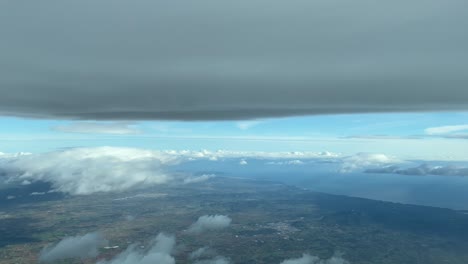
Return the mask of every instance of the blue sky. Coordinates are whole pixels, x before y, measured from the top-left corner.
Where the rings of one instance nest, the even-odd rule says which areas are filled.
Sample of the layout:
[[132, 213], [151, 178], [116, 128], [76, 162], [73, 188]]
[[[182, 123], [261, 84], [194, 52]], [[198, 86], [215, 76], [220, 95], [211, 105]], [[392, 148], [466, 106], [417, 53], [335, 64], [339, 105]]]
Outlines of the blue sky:
[[[114, 122], [79, 122], [56, 120], [9, 118], [4, 117], [0, 119], [0, 152], [43, 152], [61, 148], [89, 146], [119, 146], [155, 149], [190, 149], [194, 150], [203, 149], [215, 150], [220, 149], [252, 151], [330, 151], [348, 154], [359, 152], [375, 152], [417, 159], [448, 159], [463, 160], [468, 159], [465, 149], [468, 149], [467, 129], [463, 126], [468, 124], [468, 113], [400, 113], [396, 114], [373, 114], [323, 115], [243, 121], [178, 122], [170, 121]], [[442, 131], [435, 134], [428, 133], [428, 129], [441, 127]], [[454, 134], [461, 138], [452, 138]]]

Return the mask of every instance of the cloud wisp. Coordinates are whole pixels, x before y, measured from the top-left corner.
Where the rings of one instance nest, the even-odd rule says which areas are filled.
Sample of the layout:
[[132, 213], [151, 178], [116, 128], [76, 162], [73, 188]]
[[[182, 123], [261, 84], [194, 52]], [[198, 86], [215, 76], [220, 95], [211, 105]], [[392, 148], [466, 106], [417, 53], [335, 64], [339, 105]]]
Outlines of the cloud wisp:
[[289, 259], [282, 262], [279, 264], [349, 264], [349, 262], [339, 256], [334, 256], [329, 259], [321, 259], [318, 257], [307, 254], [303, 254], [302, 258]]
[[161, 233], [150, 243], [149, 249], [145, 251], [141, 250], [136, 244], [130, 246], [124, 251], [115, 257], [111, 260], [107, 261], [101, 261], [96, 264], [151, 264], [155, 263], [160, 264], [175, 264], [175, 259], [171, 254], [174, 249], [176, 241], [174, 236], [168, 235]]
[[468, 125], [464, 124], [465, 125], [458, 125], [446, 126], [432, 127], [425, 129], [425, 133], [429, 135], [441, 135], [455, 132], [464, 131], [468, 131]]
[[395, 165], [378, 168], [373, 168], [364, 170], [367, 173], [394, 174], [421, 176], [429, 175], [442, 176], [468, 176], [468, 167], [463, 167], [451, 165], [442, 166], [438, 166], [426, 164], [422, 164], [416, 167], [401, 168]]
[[193, 176], [185, 178], [183, 181], [184, 184], [190, 184], [204, 182], [217, 176], [213, 174], [204, 174], [200, 176]]
[[83, 236], [69, 237], [64, 239], [55, 245], [47, 247], [41, 251], [39, 258], [39, 262], [53, 262], [57, 260], [61, 260], [71, 258], [93, 258], [97, 256], [99, 252], [98, 249], [103, 246], [107, 245], [107, 242], [101, 234], [97, 233], [90, 233]]
[[130, 122], [75, 122], [66, 125], [62, 125], [51, 128], [56, 131], [68, 133], [96, 134], [110, 134], [119, 135], [138, 134], [142, 132], [136, 127], [134, 123]]
[[468, 124], [463, 124], [461, 125], [454, 125], [446, 126], [432, 127], [425, 129], [425, 134], [431, 136], [447, 138], [458, 139], [468, 139]]
[[226, 258], [221, 256], [217, 256], [217, 257], [211, 259], [199, 260], [193, 263], [196, 264], [230, 264], [231, 262], [230, 260]]
[[239, 121], [241, 122], [237, 122], [236, 125], [239, 129], [243, 130], [247, 130], [262, 123], [261, 121]]
[[200, 258], [212, 255], [213, 251], [214, 252], [211, 248], [207, 247], [201, 247], [194, 251], [189, 254], [189, 259], [193, 260], [200, 259]]
[[431, 0], [371, 2], [365, 0], [345, 1], [315, 1], [291, 0], [287, 2], [263, 0], [209, 0], [191, 1], [181, 5], [175, 2], [135, 0], [131, 2], [120, 0], [80, 0], [71, 5], [46, 0], [25, 6], [19, 1], [7, 1], [0, 6], [0, 30], [2, 34], [0, 45], [0, 115], [61, 119], [116, 120], [168, 119], [177, 120], [211, 120], [244, 119], [295, 115], [364, 112], [466, 110], [468, 106], [468, 77], [466, 73], [468, 58], [468, 39], [464, 26], [468, 21], [462, 0]]
[[232, 219], [227, 216], [223, 215], [206, 215], [199, 217], [198, 220], [189, 227], [188, 232], [195, 233], [197, 234], [206, 232], [217, 231], [224, 229], [230, 226]]

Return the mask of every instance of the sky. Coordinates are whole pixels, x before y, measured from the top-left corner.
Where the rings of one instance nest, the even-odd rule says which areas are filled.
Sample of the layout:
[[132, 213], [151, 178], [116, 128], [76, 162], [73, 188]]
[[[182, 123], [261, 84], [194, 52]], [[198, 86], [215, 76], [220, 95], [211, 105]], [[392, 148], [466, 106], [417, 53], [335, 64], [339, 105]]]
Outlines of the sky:
[[[313, 190], [382, 200], [466, 209], [468, 178], [468, 22], [466, 0], [401, 0], [385, 1], [363, 0], [202, 0], [181, 2], [172, 0], [45, 0], [37, 1], [7, 0], [0, 3], [0, 190], [35, 187], [37, 183], [47, 183], [48, 189], [31, 192], [27, 197], [59, 192], [71, 195], [89, 195], [105, 192], [115, 192], [161, 184], [192, 184], [218, 177], [267, 176], [269, 180], [282, 180]], [[72, 244], [86, 244], [91, 239], [92, 255], [103, 241], [97, 234], [67, 238], [43, 254], [45, 259], [56, 259]], [[157, 257], [153, 262], [175, 263], [170, 253], [175, 244], [174, 238], [159, 235], [147, 252]], [[229, 225], [232, 220], [223, 216], [205, 216], [192, 226], [196, 232], [207, 227], [199, 221], [222, 221], [221, 228]], [[108, 263], [116, 263], [128, 257], [142, 261], [148, 258], [131, 247]], [[317, 261], [315, 257], [304, 255], [302, 259], [293, 259], [282, 263], [297, 263]], [[2, 201], [25, 198], [7, 194]]]
[[[188, 184], [227, 174], [237, 176], [276, 177], [304, 187], [303, 179], [314, 190], [376, 199], [460, 208], [468, 200], [464, 189], [468, 184], [468, 46], [466, 0], [397, 0], [382, 2], [367, 0], [294, 0], [282, 1], [260, 0], [203, 0], [178, 2], [171, 0], [94, 0], [0, 1], [0, 176], [0, 189], [46, 182], [52, 190], [73, 195], [89, 195], [101, 192], [117, 192], [144, 186], [170, 183]], [[444, 193], [445, 201], [434, 201], [432, 191]]]
[[0, 118], [0, 142], [2, 147], [0, 151], [8, 153], [25, 152], [41, 153], [71, 147], [95, 147], [100, 146], [131, 147], [160, 150], [199, 150], [270, 151], [326, 151], [351, 155], [359, 152], [382, 153], [408, 159], [443, 160], [468, 160], [468, 139], [468, 113], [460, 112], [433, 113], [358, 114], [309, 116], [263, 119], [240, 121], [80, 121], [16, 118], [6, 117]]

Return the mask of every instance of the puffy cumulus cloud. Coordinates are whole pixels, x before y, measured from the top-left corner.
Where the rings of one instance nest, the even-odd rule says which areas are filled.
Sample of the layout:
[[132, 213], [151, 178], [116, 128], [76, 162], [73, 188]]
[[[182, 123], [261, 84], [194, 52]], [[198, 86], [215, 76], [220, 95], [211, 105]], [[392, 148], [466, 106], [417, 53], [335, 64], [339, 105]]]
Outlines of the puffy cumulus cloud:
[[184, 120], [245, 119], [261, 117], [332, 113], [441, 110], [468, 109], [468, 76], [466, 72], [468, 60], [468, 38], [465, 27], [468, 20], [465, 11], [465, 2], [461, 0], [370, 1], [364, 0], [309, 1], [305, 0], [276, 1], [266, 0], [211, 0], [189, 1], [182, 5], [173, 1], [80, 0], [75, 2], [33, 1], [26, 6], [22, 1], [2, 1], [0, 8], [0, 30], [2, 34], [0, 45], [0, 115], [79, 119], [173, 119]]
[[426, 175], [451, 176], [468, 176], [468, 167], [463, 167], [451, 165], [443, 166], [437, 166], [426, 164], [422, 164], [416, 167], [402, 168], [398, 166], [392, 165], [394, 166], [386, 166], [379, 168], [373, 168], [365, 170], [366, 173], [398, 174], [407, 175], [423, 176]]
[[364, 153], [359, 153], [352, 156], [345, 157], [341, 159], [341, 165], [340, 172], [345, 173], [351, 172], [360, 169], [364, 169], [368, 167], [374, 166], [381, 166], [387, 164], [401, 163], [401, 161], [393, 157], [388, 156], [384, 154]]
[[96, 264], [100, 264], [165, 264], [175, 264], [175, 260], [171, 253], [174, 249], [175, 243], [175, 237], [161, 233], [150, 243], [148, 250], [142, 251], [136, 244], [130, 246], [124, 251], [116, 256], [111, 260], [107, 261], [101, 261]]
[[216, 177], [216, 175], [212, 174], [203, 174], [205, 175], [197, 176], [193, 176], [185, 178], [183, 181], [184, 184], [198, 183], [206, 181], [212, 178]]
[[221, 230], [226, 228], [231, 224], [232, 220], [232, 219], [227, 216], [223, 215], [205, 215], [200, 217], [199, 217], [197, 221], [190, 226], [188, 230], [190, 232], [197, 233], [201, 233], [209, 231], [214, 231]]
[[230, 264], [231, 262], [230, 260], [226, 258], [221, 256], [218, 256], [212, 259], [200, 260], [195, 262], [195, 264]]
[[58, 260], [70, 258], [92, 258], [97, 256], [99, 252], [99, 248], [107, 245], [107, 240], [105, 240], [101, 234], [97, 233], [90, 233], [83, 236], [69, 237], [64, 239], [55, 245], [53, 246], [47, 247], [41, 251], [39, 258], [39, 262], [52, 262]]
[[245, 159], [241, 159], [239, 162], [239, 165], [243, 166], [248, 165], [248, 163]]
[[138, 149], [107, 147], [100, 147], [96, 148], [77, 148], [41, 154], [29, 155], [23, 155], [4, 159], [0, 159], [0, 167], [11, 180], [24, 181], [41, 181], [50, 182], [55, 190], [76, 195], [83, 195], [100, 192], [118, 191], [145, 185], [166, 183], [172, 179], [170, 175], [164, 173], [162, 167], [175, 163], [177, 157], [158, 152]]
[[281, 264], [348, 264], [350, 263], [342, 258], [342, 257], [338, 256], [334, 256], [329, 259], [321, 259], [315, 256], [312, 256], [308, 254], [304, 254], [301, 258], [291, 259], [283, 261]]
[[99, 134], [114, 134], [118, 135], [133, 134], [137, 134], [142, 132], [137, 128], [135, 124], [130, 122], [76, 122], [65, 125], [62, 125], [53, 127], [54, 130], [62, 132], [71, 133]]

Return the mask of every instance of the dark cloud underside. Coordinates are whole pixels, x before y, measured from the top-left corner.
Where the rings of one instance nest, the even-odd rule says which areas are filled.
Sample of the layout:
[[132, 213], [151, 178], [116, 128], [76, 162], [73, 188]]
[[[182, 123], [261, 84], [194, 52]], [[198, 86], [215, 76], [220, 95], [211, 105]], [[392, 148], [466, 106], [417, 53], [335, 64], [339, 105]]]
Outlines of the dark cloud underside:
[[168, 119], [191, 120], [236, 119], [309, 114], [399, 111], [468, 110], [468, 21], [466, 1], [458, 0], [377, 1], [365, 0], [295, 0], [287, 1], [253, 0], [145, 1], [102, 0], [60, 1], [30, 1], [17, 0], [0, 2], [0, 114], [49, 118], [94, 119]]

